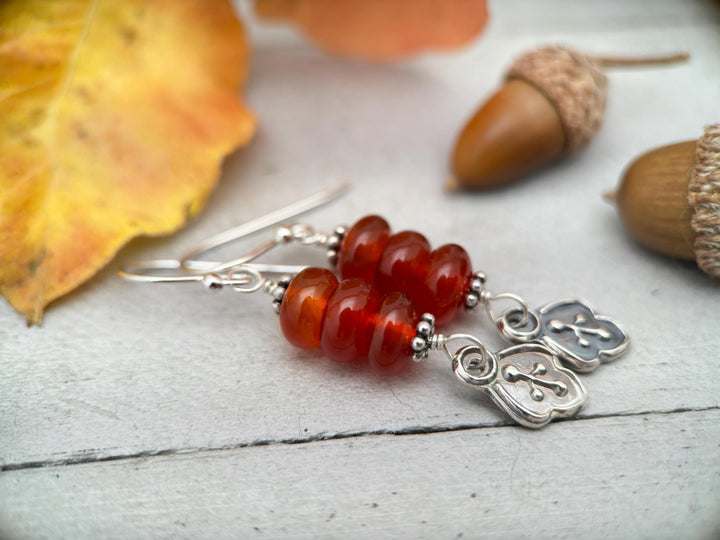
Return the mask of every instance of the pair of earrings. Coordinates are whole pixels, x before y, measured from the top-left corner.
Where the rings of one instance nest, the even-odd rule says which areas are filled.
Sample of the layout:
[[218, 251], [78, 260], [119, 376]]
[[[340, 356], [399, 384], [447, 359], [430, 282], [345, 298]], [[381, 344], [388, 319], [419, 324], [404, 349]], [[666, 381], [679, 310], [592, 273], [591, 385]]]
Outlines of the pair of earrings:
[[[597, 314], [588, 304], [578, 299], [561, 300], [531, 311], [521, 297], [510, 293], [493, 294], [485, 287], [486, 275], [472, 270], [469, 254], [460, 246], [452, 243], [433, 250], [424, 236], [411, 230], [393, 234], [387, 222], [379, 216], [366, 216], [349, 228], [337, 227], [332, 234], [320, 233], [308, 224], [280, 225], [271, 239], [238, 258], [222, 263], [202, 259], [209, 251], [283, 222], [335, 198], [343, 189], [323, 192], [261, 218], [209, 238], [179, 260], [140, 261], [120, 273], [130, 281], [153, 282], [200, 281], [209, 291], [230, 287], [239, 292], [250, 293], [262, 290], [271, 295], [286, 339], [296, 347], [319, 348], [334, 362], [356, 362], [366, 359], [374, 372], [386, 375], [398, 374], [413, 361], [424, 361], [434, 349], [446, 354], [456, 375], [462, 382], [487, 391], [498, 406], [519, 424], [536, 429], [553, 419], [572, 416], [587, 402], [586, 390], [574, 372], [587, 372], [621, 355], [629, 345], [628, 335], [611, 318]], [[435, 331], [453, 320], [461, 310], [482, 307], [504, 338], [517, 345], [492, 353], [475, 335], [460, 333], [447, 336]], [[258, 264], [254, 260], [275, 247], [293, 242], [324, 248], [339, 277], [326, 268]], [[501, 301], [515, 304], [498, 315], [493, 308]], [[287, 272], [293, 273], [276, 280], [267, 276]]]

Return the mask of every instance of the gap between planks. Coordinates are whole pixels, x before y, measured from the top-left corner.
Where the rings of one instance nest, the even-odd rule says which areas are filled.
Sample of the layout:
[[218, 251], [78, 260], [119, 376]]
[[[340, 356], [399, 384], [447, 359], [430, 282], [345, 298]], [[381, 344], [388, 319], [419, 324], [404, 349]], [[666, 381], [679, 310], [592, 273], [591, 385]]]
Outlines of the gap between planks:
[[[444, 425], [446, 426], [411, 427], [394, 430], [370, 430], [330, 434], [320, 433], [305, 437], [263, 440], [212, 447], [194, 447], [171, 449], [150, 450], [133, 453], [111, 455], [87, 454], [72, 456], [66, 458], [1, 464], [0, 473], [28, 469], [58, 467], [163, 456], [216, 452], [263, 446], [308, 444], [312, 442], [392, 435], [398, 436], [432, 434], [506, 427], [516, 427], [515, 423], [508, 420], [500, 420], [494, 423]], [[680, 408], [663, 411], [647, 411], [621, 412], [612, 414], [584, 415], [571, 419], [559, 419], [554, 422], [577, 421], [587, 421], [625, 417], [642, 417], [701, 412], [720, 410], [720, 405], [700, 408]]]

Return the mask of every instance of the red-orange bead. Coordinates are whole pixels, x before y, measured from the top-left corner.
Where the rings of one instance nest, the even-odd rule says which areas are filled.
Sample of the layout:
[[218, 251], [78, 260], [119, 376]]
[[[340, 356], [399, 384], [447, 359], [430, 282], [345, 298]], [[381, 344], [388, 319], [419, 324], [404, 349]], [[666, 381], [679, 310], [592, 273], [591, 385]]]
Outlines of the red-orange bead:
[[464, 302], [465, 293], [472, 275], [471, 264], [469, 256], [463, 248], [455, 244], [447, 244], [431, 252], [426, 269], [424, 292], [413, 299], [419, 312], [423, 313], [428, 312], [435, 316], [437, 326], [451, 321], [457, 314]]
[[375, 276], [375, 285], [382, 294], [388, 294], [395, 291], [401, 291], [411, 297], [416, 296], [421, 289], [424, 282], [426, 266], [430, 255], [430, 244], [422, 234], [411, 231], [405, 231], [394, 234], [390, 237], [380, 257]]
[[320, 345], [324, 317], [328, 305], [328, 301], [338, 286], [338, 280], [331, 271], [319, 268], [307, 268], [302, 271], [292, 280], [284, 294], [279, 314], [281, 329], [287, 340], [294, 345], [305, 348], [316, 347]]
[[329, 301], [320, 340], [321, 348], [325, 355], [332, 360], [338, 362], [353, 362], [367, 357], [374, 326], [374, 321], [380, 302], [380, 297], [376, 289], [367, 282], [354, 278], [341, 281]]
[[338, 254], [338, 271], [341, 279], [356, 278], [374, 283], [375, 271], [382, 252], [390, 236], [390, 228], [387, 222], [379, 216], [371, 215], [361, 219], [348, 230], [343, 239]]
[[412, 351], [411, 342], [416, 334], [416, 326], [419, 319], [411, 301], [403, 293], [395, 292], [387, 296], [380, 307], [370, 345], [368, 356], [370, 366], [373, 371], [382, 375], [394, 375], [406, 369], [411, 362]]

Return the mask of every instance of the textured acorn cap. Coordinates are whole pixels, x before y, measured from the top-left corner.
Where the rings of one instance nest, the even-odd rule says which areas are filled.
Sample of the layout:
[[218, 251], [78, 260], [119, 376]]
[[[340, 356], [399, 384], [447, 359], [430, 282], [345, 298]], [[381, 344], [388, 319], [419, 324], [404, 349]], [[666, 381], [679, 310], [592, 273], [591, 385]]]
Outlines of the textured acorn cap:
[[720, 278], [720, 122], [706, 127], [703, 135], [697, 142], [695, 163], [688, 188], [688, 203], [693, 209], [691, 224], [693, 230], [696, 234], [694, 249], [697, 263], [701, 269], [714, 278]]
[[544, 94], [557, 110], [566, 135], [565, 152], [572, 153], [586, 146], [599, 129], [601, 125], [607, 97], [607, 79], [597, 64], [589, 56], [561, 47], [555, 46], [537, 49], [517, 58], [508, 71], [506, 79], [521, 79], [531, 84]]

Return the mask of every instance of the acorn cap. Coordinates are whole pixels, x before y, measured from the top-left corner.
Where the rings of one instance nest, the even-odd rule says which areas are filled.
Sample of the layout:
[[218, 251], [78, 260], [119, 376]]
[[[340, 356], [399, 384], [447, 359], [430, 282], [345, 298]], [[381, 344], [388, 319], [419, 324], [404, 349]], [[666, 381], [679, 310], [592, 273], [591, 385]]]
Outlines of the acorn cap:
[[655, 251], [675, 258], [695, 261], [702, 270], [712, 277], [720, 279], [720, 123], [705, 127], [704, 135], [700, 139], [681, 142], [655, 148], [635, 158], [623, 173], [620, 185], [616, 192], [608, 195], [609, 200], [615, 202], [621, 219], [627, 231], [641, 244]]
[[687, 200], [693, 211], [691, 222], [692, 228], [696, 235], [693, 247], [695, 252], [696, 260], [700, 268], [712, 277], [720, 279], [720, 122], [706, 127], [703, 136], [698, 140], [695, 151], [695, 163], [688, 188]]
[[532, 51], [517, 58], [508, 71], [506, 80], [521, 79], [532, 85], [545, 95], [558, 112], [565, 134], [565, 153], [572, 153], [587, 145], [600, 128], [606, 103], [607, 93], [607, 78], [596, 63], [588, 56], [563, 47], [551, 46]]

